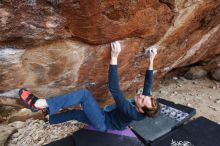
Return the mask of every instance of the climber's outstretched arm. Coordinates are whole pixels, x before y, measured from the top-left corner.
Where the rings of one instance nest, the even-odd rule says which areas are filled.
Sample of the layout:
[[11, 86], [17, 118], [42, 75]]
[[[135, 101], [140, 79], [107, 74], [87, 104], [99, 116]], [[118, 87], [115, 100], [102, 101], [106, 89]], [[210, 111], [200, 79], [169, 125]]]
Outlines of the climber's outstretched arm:
[[152, 95], [151, 94], [152, 85], [153, 83], [152, 84], [153, 80], [153, 71], [154, 59], [157, 53], [157, 49], [156, 46], [154, 47], [152, 47], [148, 49], [149, 53], [148, 51], [149, 57], [149, 65], [145, 75], [144, 87], [143, 91], [143, 95], [148, 96]]
[[116, 42], [112, 42], [111, 45], [111, 58], [110, 63], [108, 76], [109, 82], [109, 89], [114, 98], [114, 99], [116, 102], [116, 104], [122, 103], [123, 100], [125, 100], [124, 96], [121, 90], [120, 89], [119, 84], [118, 67], [117, 60], [119, 55], [121, 51], [121, 47], [119, 42], [117, 40]]

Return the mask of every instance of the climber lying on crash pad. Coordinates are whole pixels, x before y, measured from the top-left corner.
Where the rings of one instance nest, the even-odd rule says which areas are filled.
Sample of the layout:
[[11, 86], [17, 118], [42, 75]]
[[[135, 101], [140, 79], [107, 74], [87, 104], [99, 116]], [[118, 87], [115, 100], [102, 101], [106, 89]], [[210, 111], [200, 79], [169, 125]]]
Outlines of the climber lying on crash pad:
[[[47, 99], [40, 99], [24, 88], [20, 89], [19, 94], [20, 98], [24, 103], [28, 105], [33, 112], [40, 110], [45, 111], [49, 114], [49, 123], [54, 124], [64, 122], [70, 120], [77, 120], [92, 126], [100, 131], [106, 131], [109, 129], [124, 130], [133, 120], [138, 121], [143, 119], [147, 116], [149, 117], [153, 117], [159, 112], [160, 108], [159, 104], [156, 98], [152, 97], [150, 93], [152, 85], [153, 75], [153, 62], [157, 52], [152, 49], [149, 50], [149, 61], [150, 61], [148, 69], [146, 72], [143, 93], [139, 95], [135, 96], [133, 100], [128, 100], [124, 97], [123, 93], [120, 89], [119, 84], [118, 70], [117, 59], [121, 51], [121, 44], [117, 41], [112, 43], [111, 44], [111, 57], [108, 75], [109, 83], [109, 89], [115, 101], [116, 104], [110, 105], [103, 109], [98, 105], [91, 92], [86, 89], [82, 89], [65, 94], [66, 95], [57, 96]], [[83, 110], [77, 109], [72, 110], [65, 112], [56, 114], [60, 109], [80, 104]]]

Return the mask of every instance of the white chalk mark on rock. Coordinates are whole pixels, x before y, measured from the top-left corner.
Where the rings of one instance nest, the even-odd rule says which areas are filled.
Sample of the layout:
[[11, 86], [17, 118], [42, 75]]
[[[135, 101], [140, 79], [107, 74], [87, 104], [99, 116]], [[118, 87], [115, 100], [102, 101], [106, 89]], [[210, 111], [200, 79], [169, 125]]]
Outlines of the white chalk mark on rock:
[[0, 49], [0, 64], [8, 65], [9, 64], [13, 64], [20, 63], [21, 61], [21, 56], [24, 54], [25, 50], [10, 48], [3, 48], [5, 49]]

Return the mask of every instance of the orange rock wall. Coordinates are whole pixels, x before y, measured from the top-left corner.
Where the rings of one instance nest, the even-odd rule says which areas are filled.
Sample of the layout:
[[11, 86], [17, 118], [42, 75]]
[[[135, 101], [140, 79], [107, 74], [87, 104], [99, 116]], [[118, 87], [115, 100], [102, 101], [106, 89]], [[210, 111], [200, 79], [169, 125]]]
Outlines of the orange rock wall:
[[153, 1], [147, 0], [109, 0], [105, 1], [99, 0], [73, 0], [33, 0], [23, 1], [3, 0], [0, 3], [0, 91], [2, 96], [15, 96], [18, 89], [22, 87], [30, 88], [34, 93], [42, 97], [48, 97], [65, 93], [79, 88], [86, 87], [93, 91], [95, 97], [103, 103], [111, 99], [107, 84], [107, 74], [110, 56], [110, 47], [109, 43], [116, 40], [121, 40], [123, 50], [119, 58], [119, 65], [120, 83], [122, 89], [128, 97], [132, 97], [137, 89], [143, 85], [145, 71], [148, 64], [147, 58], [144, 54], [143, 48], [156, 44], [160, 45], [155, 63], [155, 69], [157, 72], [154, 80], [158, 80], [168, 72], [175, 68], [187, 65], [203, 60], [208, 60], [220, 54], [220, 0], [157, 0]]

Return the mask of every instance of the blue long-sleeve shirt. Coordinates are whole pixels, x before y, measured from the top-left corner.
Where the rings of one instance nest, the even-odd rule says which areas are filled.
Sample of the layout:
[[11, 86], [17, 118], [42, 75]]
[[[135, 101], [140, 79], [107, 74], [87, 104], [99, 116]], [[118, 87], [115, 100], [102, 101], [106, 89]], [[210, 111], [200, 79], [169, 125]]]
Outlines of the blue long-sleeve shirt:
[[[146, 116], [142, 114], [137, 111], [135, 107], [135, 103], [134, 100], [130, 100], [130, 101], [126, 99], [123, 93], [120, 89], [119, 84], [118, 70], [118, 66], [116, 65], [110, 65], [109, 70], [108, 79], [109, 77], [109, 89], [114, 99], [116, 104], [112, 105], [109, 106], [105, 108], [106, 122], [108, 129], [116, 129], [121, 130], [125, 128], [134, 120], [138, 121], [144, 119], [145, 117]], [[153, 71], [151, 70], [147, 70], [145, 77], [145, 80], [143, 94], [146, 95], [150, 95], [151, 87], [152, 87]]]

